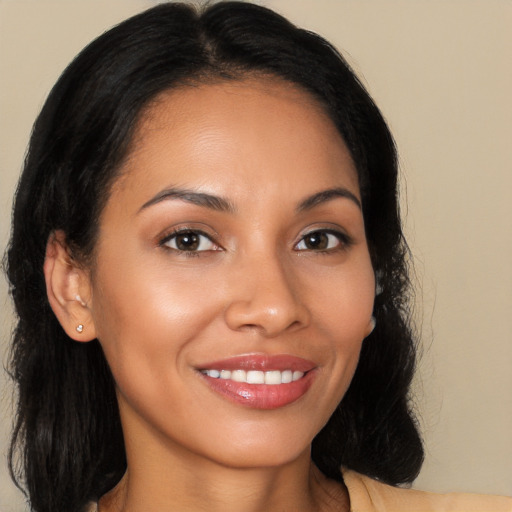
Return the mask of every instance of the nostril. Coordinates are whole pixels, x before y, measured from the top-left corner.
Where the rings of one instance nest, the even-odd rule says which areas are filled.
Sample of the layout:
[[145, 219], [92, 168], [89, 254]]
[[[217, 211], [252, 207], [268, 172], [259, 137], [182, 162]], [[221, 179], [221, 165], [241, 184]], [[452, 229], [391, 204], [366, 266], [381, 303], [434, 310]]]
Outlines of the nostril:
[[260, 329], [261, 327], [256, 324], [244, 324], [243, 326], [242, 324], [239, 330], [246, 331], [250, 331]]

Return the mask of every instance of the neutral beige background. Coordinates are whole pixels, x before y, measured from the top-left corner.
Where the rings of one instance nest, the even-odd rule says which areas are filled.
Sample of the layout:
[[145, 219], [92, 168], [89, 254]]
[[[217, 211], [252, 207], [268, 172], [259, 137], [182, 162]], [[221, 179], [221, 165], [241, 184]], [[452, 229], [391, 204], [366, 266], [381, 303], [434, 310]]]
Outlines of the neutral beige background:
[[[505, 0], [269, 0], [261, 2], [278, 10], [300, 24], [323, 34], [337, 45], [355, 67], [386, 116], [397, 139], [403, 168], [403, 203], [410, 243], [415, 255], [418, 287], [418, 321], [423, 324], [424, 354], [416, 387], [427, 451], [425, 467], [414, 486], [435, 491], [452, 490], [512, 494], [512, 182], [511, 148], [512, 124], [512, 87], [511, 50], [512, 2]], [[0, 0], [0, 247], [4, 248], [8, 235], [11, 198], [33, 120], [62, 69], [84, 45], [111, 25], [155, 2], [140, 0], [97, 1], [85, 0]], [[3, 461], [0, 470], [0, 511], [24, 511], [23, 501], [10, 484]], [[10, 426], [10, 389], [2, 376], [0, 452], [5, 455], [7, 431]], [[1, 281], [0, 295], [3, 362], [11, 320], [5, 282]]]

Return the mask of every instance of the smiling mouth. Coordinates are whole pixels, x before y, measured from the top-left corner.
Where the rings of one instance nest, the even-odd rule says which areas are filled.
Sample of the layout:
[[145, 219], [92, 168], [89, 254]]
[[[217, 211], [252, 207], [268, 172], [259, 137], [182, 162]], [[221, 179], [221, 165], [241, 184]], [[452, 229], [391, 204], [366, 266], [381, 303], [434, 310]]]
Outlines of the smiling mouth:
[[311, 386], [317, 374], [315, 364], [311, 361], [288, 355], [271, 356], [262, 354], [252, 354], [244, 356], [239, 356], [207, 364], [197, 369], [211, 391], [229, 401], [247, 407], [257, 409], [276, 409], [295, 402], [305, 395]]

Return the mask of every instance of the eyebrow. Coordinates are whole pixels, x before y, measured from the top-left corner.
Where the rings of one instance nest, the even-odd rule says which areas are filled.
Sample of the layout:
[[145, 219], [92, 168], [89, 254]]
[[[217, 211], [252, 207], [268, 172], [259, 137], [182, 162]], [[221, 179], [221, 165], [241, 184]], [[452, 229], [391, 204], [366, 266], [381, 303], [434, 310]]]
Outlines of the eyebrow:
[[[228, 200], [219, 196], [187, 189], [173, 188], [168, 188], [160, 192], [141, 206], [139, 212], [151, 206], [166, 200], [181, 200], [199, 206], [222, 212], [235, 213], [237, 208]], [[357, 197], [347, 189], [339, 187], [318, 192], [300, 202], [296, 209], [299, 212], [310, 210], [320, 204], [327, 202], [336, 198], [345, 198], [351, 200], [360, 209], [362, 209], [361, 203]]]
[[362, 207], [360, 200], [351, 192], [347, 189], [340, 187], [329, 189], [317, 193], [304, 199], [297, 207], [298, 212], [309, 210], [318, 205], [337, 198], [345, 198], [351, 200], [361, 211]]
[[169, 188], [160, 192], [141, 206], [139, 212], [151, 206], [159, 203], [165, 200], [175, 199], [187, 202], [199, 206], [211, 209], [216, 211], [233, 213], [237, 210], [230, 201], [221, 197], [188, 189], [173, 188]]

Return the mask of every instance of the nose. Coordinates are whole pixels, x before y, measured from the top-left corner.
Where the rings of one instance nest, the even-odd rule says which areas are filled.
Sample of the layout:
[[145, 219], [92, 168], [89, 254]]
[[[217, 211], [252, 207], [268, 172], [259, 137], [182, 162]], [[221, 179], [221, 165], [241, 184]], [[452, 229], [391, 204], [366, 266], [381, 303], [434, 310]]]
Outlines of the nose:
[[252, 258], [231, 275], [230, 296], [229, 304], [225, 311], [225, 320], [230, 329], [237, 331], [252, 330], [258, 331], [265, 337], [270, 338], [275, 337], [285, 332], [292, 332], [303, 328], [309, 324], [310, 318], [309, 310], [300, 299], [300, 284], [292, 271], [276, 258], [263, 257]]

